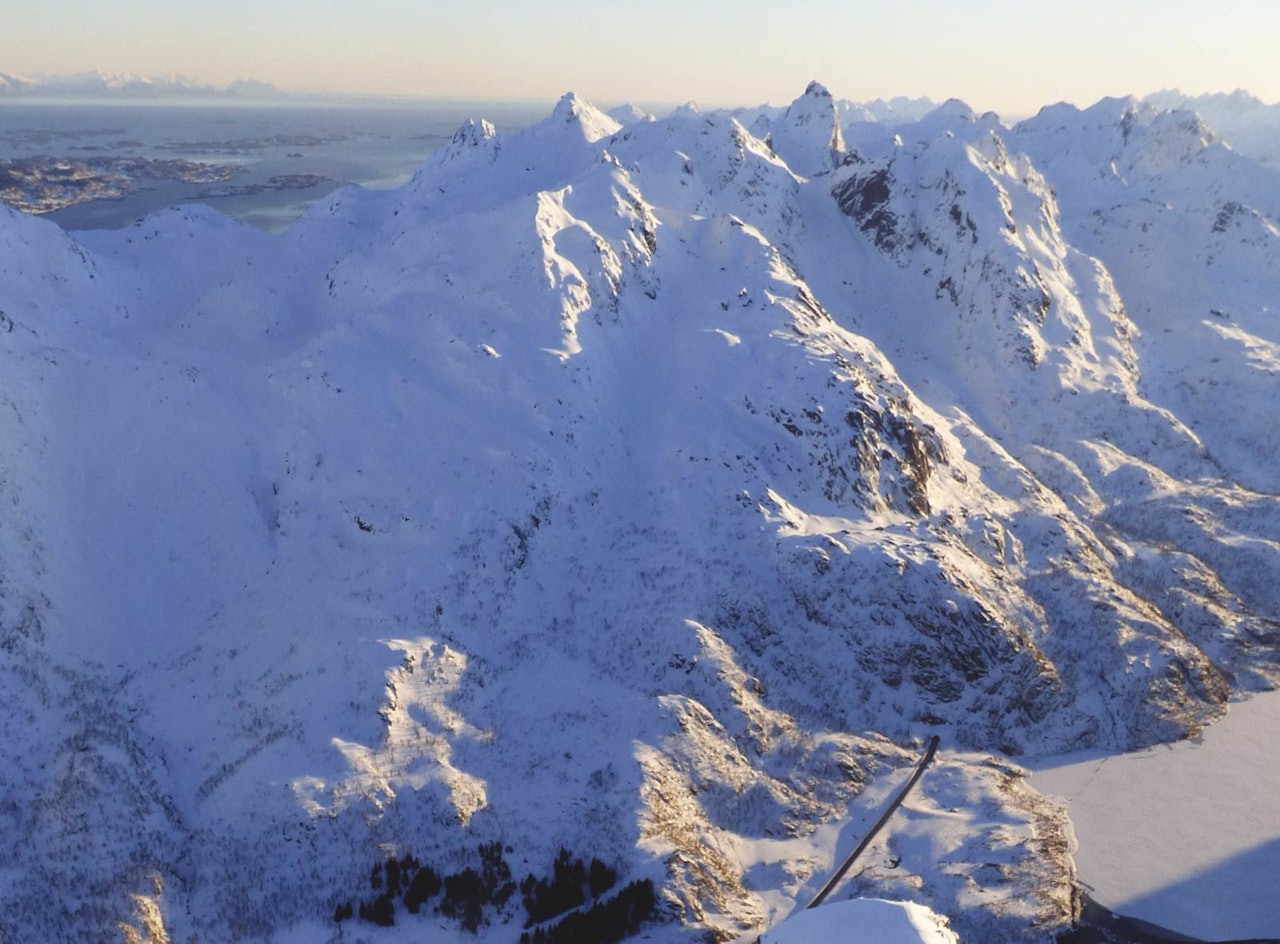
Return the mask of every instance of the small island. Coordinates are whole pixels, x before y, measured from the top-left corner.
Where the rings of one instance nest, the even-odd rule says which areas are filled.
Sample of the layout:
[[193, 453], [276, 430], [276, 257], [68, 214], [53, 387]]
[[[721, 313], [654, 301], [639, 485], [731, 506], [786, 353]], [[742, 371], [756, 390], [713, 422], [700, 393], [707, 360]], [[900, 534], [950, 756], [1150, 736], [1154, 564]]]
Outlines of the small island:
[[278, 190], [298, 190], [320, 185], [330, 179], [321, 175], [307, 174], [276, 175], [266, 181], [247, 184], [228, 184], [243, 168], [236, 164], [203, 162], [180, 159], [155, 159], [140, 157], [110, 157], [79, 159], [42, 155], [0, 161], [0, 202], [29, 214], [44, 214], [95, 200], [119, 200], [146, 187], [147, 182], [163, 181], [214, 185], [197, 194], [200, 199], [249, 195]]
[[0, 162], [0, 201], [26, 213], [43, 214], [93, 200], [108, 199], [118, 200], [137, 190], [144, 181], [175, 181], [189, 183], [225, 183], [238, 172], [234, 164], [217, 164], [178, 159], [158, 160], [140, 157], [75, 159], [42, 155]]

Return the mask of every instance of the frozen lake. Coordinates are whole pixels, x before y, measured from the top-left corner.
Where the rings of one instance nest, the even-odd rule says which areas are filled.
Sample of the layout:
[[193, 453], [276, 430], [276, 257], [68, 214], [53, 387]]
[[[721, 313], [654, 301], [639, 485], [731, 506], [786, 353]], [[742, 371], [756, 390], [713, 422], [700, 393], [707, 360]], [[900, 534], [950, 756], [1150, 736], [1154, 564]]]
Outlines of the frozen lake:
[[1079, 846], [1075, 857], [1081, 881], [1091, 887], [1093, 898], [1113, 911], [1207, 941], [1280, 938], [1280, 749], [1280, 694], [1273, 691], [1232, 705], [1226, 717], [1208, 729], [1200, 739], [1132, 754], [1078, 756], [1031, 764], [1034, 786], [1042, 792], [1067, 798]]

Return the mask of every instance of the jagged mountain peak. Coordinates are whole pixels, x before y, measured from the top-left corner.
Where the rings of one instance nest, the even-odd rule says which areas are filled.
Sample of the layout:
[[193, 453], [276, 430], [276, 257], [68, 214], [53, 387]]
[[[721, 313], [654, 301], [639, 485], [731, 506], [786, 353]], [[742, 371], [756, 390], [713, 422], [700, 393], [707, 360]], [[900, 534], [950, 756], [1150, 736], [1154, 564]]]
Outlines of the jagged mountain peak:
[[1142, 122], [1155, 115], [1155, 110], [1146, 105], [1139, 99], [1131, 95], [1104, 97], [1080, 111], [1080, 116], [1083, 121], [1101, 125], [1108, 125], [1126, 120]]
[[1231, 92], [1207, 96], [1208, 99], [1220, 104], [1226, 108], [1239, 111], [1247, 111], [1266, 106], [1261, 99], [1244, 89], [1238, 88]]
[[1064, 101], [1042, 107], [1035, 115], [1016, 124], [1015, 128], [1040, 130], [1057, 128], [1079, 134], [1088, 128], [1110, 127], [1119, 123], [1127, 114], [1139, 112], [1145, 107], [1140, 100], [1132, 96], [1118, 97], [1105, 97], [1085, 108]]
[[837, 102], [842, 117], [845, 133], [847, 138], [849, 126], [854, 124], [871, 123], [879, 123], [880, 119], [869, 109], [864, 105], [850, 100], [841, 99]]
[[585, 139], [592, 143], [616, 133], [622, 126], [607, 114], [571, 91], [562, 96], [549, 117], [542, 122], [539, 127], [565, 124], [580, 128]]
[[[1104, 99], [1084, 110], [1062, 105], [1047, 109], [1015, 126], [1011, 133], [1017, 142], [1037, 159], [1078, 162], [1082, 167], [1102, 165], [1107, 176], [1120, 183], [1132, 176], [1136, 179], [1189, 168], [1215, 146], [1221, 151], [1220, 139], [1198, 115], [1188, 110], [1161, 110], [1144, 101], [1128, 97]], [[1081, 186], [1093, 186], [1082, 180]]]
[[937, 103], [926, 97], [914, 98], [903, 96], [896, 96], [889, 100], [879, 99], [863, 103], [862, 106], [877, 120], [893, 126], [917, 121], [937, 108]]
[[631, 103], [626, 103], [607, 110], [607, 114], [621, 125], [624, 126], [638, 122], [647, 122], [656, 120], [654, 115]]
[[1153, 107], [1163, 110], [1191, 110], [1198, 115], [1235, 150], [1270, 167], [1280, 166], [1280, 104], [1266, 104], [1243, 90], [1231, 92], [1191, 96], [1174, 91], [1155, 93], [1144, 100]]
[[822, 98], [832, 98], [831, 94], [826, 87], [816, 80], [812, 80], [806, 87], [802, 97]]
[[807, 177], [828, 173], [841, 162], [845, 149], [839, 106], [826, 88], [815, 81], [810, 83], [805, 92], [776, 117], [761, 113], [751, 127], [756, 136], [766, 136], [772, 149], [796, 174]]
[[1146, 130], [1160, 112], [1134, 97], [1103, 98], [1084, 110], [1066, 102], [1043, 108], [1034, 116], [1017, 123], [1011, 130], [1012, 137], [1035, 158], [1054, 150], [1061, 155], [1073, 155], [1092, 164], [1098, 162], [1123, 162], [1125, 153], [1137, 153], [1147, 139]]
[[933, 114], [943, 114], [969, 121], [976, 120], [976, 114], [970, 106], [962, 100], [957, 98], [950, 98], [945, 101], [934, 110]]
[[497, 133], [495, 126], [486, 119], [468, 119], [456, 130], [451, 139], [452, 143], [465, 146], [477, 146], [495, 137]]
[[993, 134], [998, 135], [1004, 131], [1005, 127], [996, 113], [990, 111], [978, 116], [967, 103], [957, 99], [951, 99], [932, 110], [917, 121], [895, 126], [898, 135], [917, 146], [929, 144], [933, 139], [944, 136], [950, 136], [971, 142]]
[[478, 151], [485, 151], [493, 155], [501, 146], [498, 129], [486, 119], [467, 119], [454, 133], [447, 145], [432, 155], [432, 161], [438, 158], [438, 162], [448, 162]]
[[1144, 101], [1160, 109], [1169, 110], [1183, 109], [1218, 111], [1238, 114], [1251, 112], [1268, 107], [1260, 98], [1243, 89], [1239, 89], [1229, 92], [1210, 93], [1199, 95], [1189, 95], [1177, 89], [1164, 89], [1144, 97]]
[[485, 119], [467, 119], [453, 134], [448, 143], [433, 153], [411, 179], [409, 189], [421, 194], [440, 186], [434, 179], [444, 168], [452, 166], [454, 174], [463, 177], [470, 172], [466, 169], [475, 163], [491, 163], [497, 160], [502, 150], [504, 142], [503, 137], [493, 124]]
[[1079, 107], [1072, 103], [1064, 101], [1042, 106], [1037, 110], [1036, 114], [1019, 122], [1014, 127], [1024, 126], [1028, 124], [1061, 127], [1076, 121], [1081, 111]]
[[1150, 136], [1153, 141], [1162, 141], [1172, 145], [1177, 141], [1177, 146], [1183, 149], [1185, 155], [1196, 154], [1220, 140], [1213, 130], [1196, 112], [1189, 110], [1172, 110], [1160, 112], [1149, 118], [1146, 124]]

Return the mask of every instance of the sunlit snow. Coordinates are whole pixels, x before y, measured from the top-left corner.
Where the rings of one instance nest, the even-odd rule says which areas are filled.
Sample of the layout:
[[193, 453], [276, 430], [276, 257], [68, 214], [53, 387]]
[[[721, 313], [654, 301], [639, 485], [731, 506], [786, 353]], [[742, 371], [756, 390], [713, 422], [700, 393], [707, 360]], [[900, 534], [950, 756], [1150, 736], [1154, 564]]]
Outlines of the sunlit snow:
[[[446, 874], [480, 866], [480, 846], [499, 849], [516, 881], [547, 874], [561, 850], [653, 884], [657, 907], [642, 933], [671, 944], [706, 938], [748, 941], [785, 922], [835, 920], [849, 897], [912, 902], [894, 915], [938, 914], [965, 941], [1049, 941], [1077, 914], [1068, 806], [1053, 794], [1077, 795], [1080, 868], [1101, 899], [1116, 908], [1216, 873], [1224, 857], [1260, 850], [1217, 850], [1137, 889], [1094, 880], [1086, 790], [1038, 791], [1019, 764], [1088, 750], [1178, 760], [1165, 777], [1199, 784], [1183, 767], [1203, 750], [1163, 746], [1201, 732], [1280, 680], [1280, 172], [1220, 143], [1198, 117], [1129, 100], [1052, 107], [1013, 128], [954, 101], [920, 118], [914, 104], [844, 109], [818, 83], [785, 109], [703, 112], [690, 106], [657, 121], [619, 111], [626, 124], [567, 94], [543, 122], [515, 134], [470, 121], [400, 189], [346, 188], [315, 204], [284, 234], [269, 235], [199, 206], [171, 208], [122, 229], [71, 234], [0, 207], [0, 937], [97, 940], [161, 921], [172, 940], [465, 939], [455, 918], [399, 903], [393, 932], [360, 918], [386, 859], [418, 858]], [[835, 898], [811, 917], [795, 914], [856, 841], [933, 735], [944, 749]], [[503, 942], [523, 929], [522, 895], [491, 896], [476, 931]], [[1267, 853], [1277, 820], [1259, 800], [1254, 835]], [[901, 940], [945, 941], [947, 932], [914, 924]]]

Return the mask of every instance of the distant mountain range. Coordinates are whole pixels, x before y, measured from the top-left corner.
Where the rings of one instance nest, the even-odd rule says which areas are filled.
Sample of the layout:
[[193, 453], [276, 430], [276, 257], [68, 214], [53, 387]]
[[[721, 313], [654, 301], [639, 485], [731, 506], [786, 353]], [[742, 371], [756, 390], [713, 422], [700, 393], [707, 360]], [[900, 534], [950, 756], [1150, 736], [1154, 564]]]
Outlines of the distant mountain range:
[[181, 76], [146, 76], [129, 73], [108, 73], [95, 70], [68, 75], [38, 75], [26, 77], [0, 72], [0, 98], [25, 97], [47, 97], [70, 98], [76, 97], [137, 98], [222, 97], [245, 98], [271, 98], [286, 95], [273, 84], [251, 79], [236, 80], [224, 87], [205, 85]]

